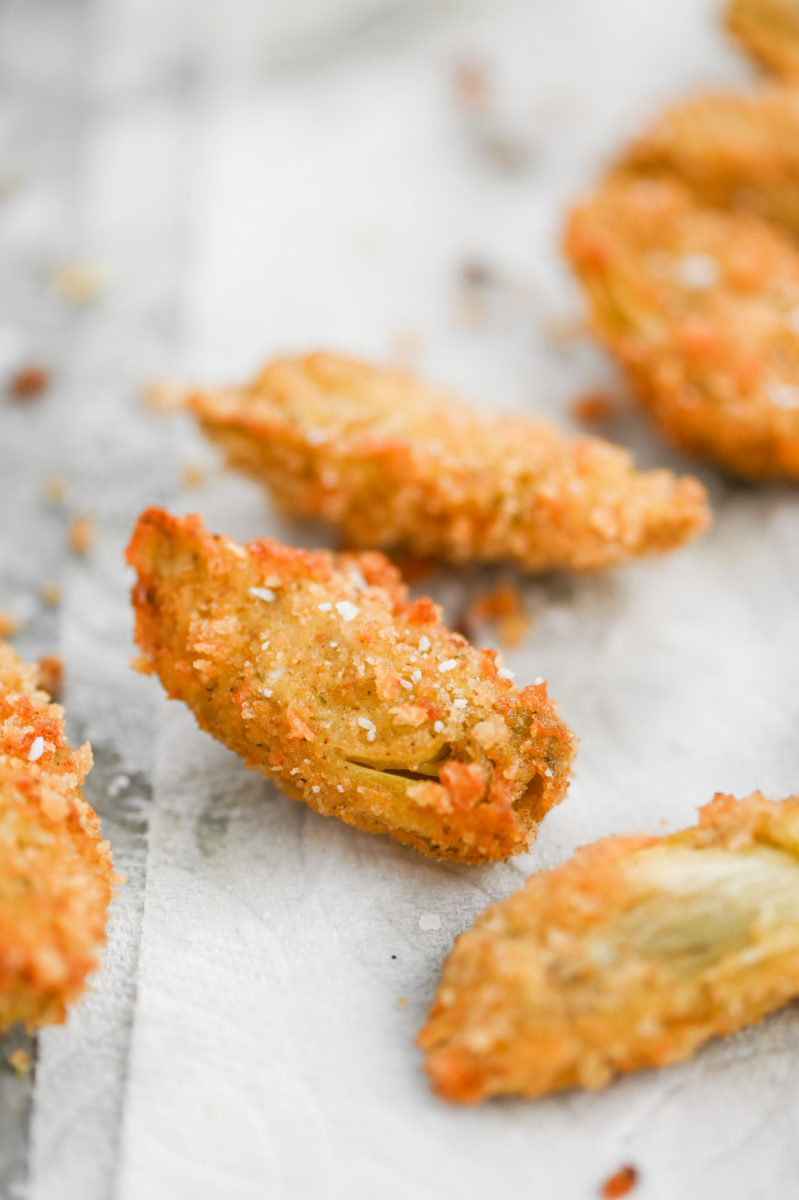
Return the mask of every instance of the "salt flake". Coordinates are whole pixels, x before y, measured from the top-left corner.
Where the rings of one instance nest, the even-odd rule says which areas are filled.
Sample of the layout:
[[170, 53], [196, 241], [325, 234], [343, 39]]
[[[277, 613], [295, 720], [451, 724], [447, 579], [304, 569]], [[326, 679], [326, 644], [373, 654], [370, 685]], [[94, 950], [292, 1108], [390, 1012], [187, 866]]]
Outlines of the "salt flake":
[[347, 572], [357, 591], [364, 591], [369, 587], [360, 569], [357, 566], [353, 565], [349, 567]]
[[39, 760], [43, 755], [45, 747], [44, 737], [38, 736], [34, 738], [28, 753], [28, 761], [33, 763]]
[[250, 594], [267, 602], [273, 602], [275, 599], [275, 593], [270, 587], [250, 587], [249, 591]]
[[358, 614], [359, 610], [357, 606], [350, 601], [345, 600], [336, 603], [335, 607], [342, 619], [346, 622], [352, 621]]
[[376, 726], [371, 720], [362, 716], [358, 718], [358, 725], [367, 731], [367, 741], [372, 742], [376, 739]]
[[799, 408], [799, 387], [776, 380], [770, 383], [767, 389], [768, 398], [774, 406], [783, 410], [791, 410]]
[[677, 273], [679, 281], [689, 290], [705, 290], [712, 287], [719, 281], [719, 266], [715, 259], [706, 254], [694, 253], [685, 255], [677, 261]]

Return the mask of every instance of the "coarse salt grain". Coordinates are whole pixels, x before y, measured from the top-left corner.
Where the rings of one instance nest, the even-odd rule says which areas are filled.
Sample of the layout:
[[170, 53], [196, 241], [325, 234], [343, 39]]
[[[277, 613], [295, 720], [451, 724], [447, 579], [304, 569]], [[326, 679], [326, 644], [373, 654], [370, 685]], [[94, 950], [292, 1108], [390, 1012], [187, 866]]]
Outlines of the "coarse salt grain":
[[367, 731], [367, 741], [372, 742], [376, 739], [376, 726], [372, 721], [365, 717], [362, 716], [358, 718], [358, 725]]
[[350, 601], [345, 600], [336, 603], [335, 607], [342, 619], [347, 622], [351, 621], [357, 616], [359, 611], [357, 606]]
[[538, 686], [545, 682], [544, 677], [538, 675], [534, 680], [534, 686]]
[[774, 406], [783, 410], [791, 410], [799, 408], [799, 388], [793, 385], [774, 380], [767, 387], [768, 398]]
[[463, 698], [456, 698], [453, 702], [454, 707], [459, 709], [463, 709], [467, 707], [467, 700]]
[[270, 602], [275, 601], [275, 593], [270, 587], [250, 587], [249, 590], [250, 594], [265, 601]]
[[326, 602], [318, 605], [317, 607], [320, 612], [328, 612], [332, 610], [332, 602]]
[[38, 736], [34, 738], [28, 753], [28, 761], [32, 763], [38, 761], [43, 755], [45, 747], [44, 737]]
[[418, 647], [420, 651], [425, 652], [429, 651], [431, 646], [430, 639], [424, 634], [419, 641]]
[[515, 678], [515, 673], [506, 667], [500, 667], [497, 673], [499, 677], [505, 679], [509, 680]]
[[438, 931], [441, 927], [441, 919], [438, 914], [430, 913], [424, 913], [419, 918], [419, 928], [423, 931]]
[[273, 695], [273, 689], [268, 687], [264, 687], [262, 691], [263, 696], [268, 698]]
[[401, 678], [400, 683], [402, 687], [409, 691], [413, 689], [413, 684], [409, 681], [405, 679]]
[[454, 659], [450, 658], [438, 664], [438, 671], [441, 673], [446, 673], [456, 668], [458, 662]]
[[420, 669], [416, 667], [411, 675], [411, 679], [416, 683], [420, 682], [422, 677], [422, 673]]
[[444, 724], [441, 720], [437, 720], [434, 724], [433, 728], [434, 732], [438, 733], [442, 732], [444, 728]]
[[703, 290], [713, 287], [719, 280], [719, 266], [715, 259], [705, 254], [696, 253], [685, 255], [676, 262], [678, 281], [690, 290]]
[[313, 785], [311, 789], [311, 790], [314, 794], [318, 794], [320, 791], [320, 786], [318, 785]]
[[368, 585], [360, 569], [356, 566], [352, 566], [348, 568], [348, 574], [354, 585], [358, 591], [363, 591], [367, 589]]

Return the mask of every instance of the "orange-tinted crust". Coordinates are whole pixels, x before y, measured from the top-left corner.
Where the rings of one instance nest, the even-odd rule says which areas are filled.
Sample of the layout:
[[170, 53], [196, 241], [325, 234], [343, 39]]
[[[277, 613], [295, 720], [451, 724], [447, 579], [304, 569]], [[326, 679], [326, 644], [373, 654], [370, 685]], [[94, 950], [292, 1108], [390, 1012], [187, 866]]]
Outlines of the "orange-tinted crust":
[[584, 847], [560, 868], [531, 877], [522, 891], [488, 909], [457, 942], [445, 964], [434, 1005], [419, 1039], [434, 1088], [445, 1099], [465, 1104], [503, 1093], [536, 1096], [567, 1087], [601, 1088], [619, 1073], [664, 1066], [689, 1057], [708, 1039], [736, 1032], [799, 994], [799, 796], [772, 804], [757, 793], [740, 802], [720, 794], [700, 812], [699, 825], [668, 837], [613, 837]]
[[587, 292], [594, 331], [629, 372], [641, 402], [672, 441], [734, 474], [752, 481], [799, 480], [799, 249], [792, 239], [758, 218], [698, 206], [682, 186], [665, 180], [616, 178], [606, 181], [589, 201], [572, 212], [566, 235], [566, 251]]
[[99, 820], [79, 790], [92, 761], [89, 744], [73, 751], [63, 736], [63, 710], [35, 687], [35, 670], [22, 663], [8, 646], [0, 643], [0, 1032], [23, 1020], [30, 1028], [64, 1020], [67, 1007], [84, 988], [87, 976], [96, 968], [105, 938], [106, 915], [115, 880], [108, 843], [101, 839]]
[[726, 26], [748, 53], [766, 68], [793, 86], [799, 81], [799, 4], [794, 0], [729, 0], [726, 13]]
[[671, 176], [688, 188], [696, 201], [732, 211], [749, 212], [782, 226], [788, 232], [799, 237], [799, 91], [772, 85], [738, 91], [715, 92], [694, 97], [665, 111], [632, 145], [619, 163], [619, 170], [654, 176]]
[[222, 448], [231, 464], [264, 483], [287, 512], [320, 518], [340, 529], [350, 546], [396, 548], [424, 557], [458, 563], [509, 561], [530, 572], [557, 569], [587, 570], [611, 566], [636, 556], [673, 549], [706, 528], [709, 518], [703, 487], [692, 477], [677, 478], [668, 470], [636, 471], [630, 453], [599, 438], [571, 437], [543, 422], [521, 417], [483, 417], [458, 400], [399, 371], [378, 368], [331, 354], [319, 353], [271, 362], [251, 386], [192, 395], [188, 403], [207, 435]]
[[504, 858], [528, 847], [544, 814], [565, 792], [575, 742], [541, 685], [521, 690], [499, 674], [493, 651], [479, 651], [442, 625], [439, 609], [426, 598], [410, 603], [398, 573], [380, 553], [338, 554], [292, 549], [265, 539], [245, 547], [205, 531], [198, 517], [176, 518], [157, 508], [141, 515], [126, 555], [139, 576], [132, 597], [144, 667], [155, 671], [170, 696], [187, 702], [199, 724], [298, 800], [369, 832], [385, 833], [430, 855], [473, 863]]

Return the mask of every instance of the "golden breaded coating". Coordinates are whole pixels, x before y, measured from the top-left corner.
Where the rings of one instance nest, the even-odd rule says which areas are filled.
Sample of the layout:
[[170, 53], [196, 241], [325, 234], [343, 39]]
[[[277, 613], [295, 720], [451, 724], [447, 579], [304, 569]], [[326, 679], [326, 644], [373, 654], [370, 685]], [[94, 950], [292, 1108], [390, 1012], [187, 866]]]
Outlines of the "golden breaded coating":
[[442, 625], [440, 610], [426, 598], [410, 603], [397, 572], [380, 553], [344, 554], [302, 551], [261, 539], [245, 547], [205, 531], [198, 517], [176, 518], [154, 507], [140, 517], [126, 556], [140, 577], [131, 594], [136, 616], [136, 640], [170, 696], [188, 703], [200, 726], [228, 745], [290, 796], [368, 832], [385, 833], [432, 856], [476, 863], [506, 857], [528, 847], [543, 816], [565, 793], [575, 741], [547, 697], [545, 683], [519, 691], [496, 665], [494, 651], [478, 651]]
[[676, 176], [699, 202], [737, 211], [748, 211], [781, 225], [794, 236], [799, 235], [799, 93], [787, 88], [774, 86], [740, 92], [720, 92], [701, 96], [669, 109], [634, 143], [620, 165], [622, 170], [646, 174]]
[[603, 1088], [616, 1074], [674, 1063], [692, 1055], [709, 1038], [734, 1033], [799, 995], [799, 796], [771, 804], [757, 792], [742, 802], [720, 794], [700, 812], [699, 825], [668, 837], [613, 837], [582, 848], [561, 868], [531, 877], [522, 891], [487, 910], [469, 931], [459, 937], [446, 963], [434, 1005], [418, 1040], [427, 1055], [426, 1068], [439, 1095], [462, 1104], [501, 1094], [536, 1096], [566, 1087]]
[[727, 27], [747, 52], [769, 70], [775, 73], [787, 82], [792, 83], [799, 81], [799, 0], [729, 0], [726, 16]]
[[88, 743], [75, 752], [64, 739], [63, 710], [35, 687], [35, 670], [22, 663], [8, 646], [0, 642], [0, 1032], [23, 1020], [29, 1028], [65, 1020], [67, 1006], [83, 991], [88, 974], [95, 969], [105, 937], [107, 911], [115, 879], [108, 843], [100, 839], [100, 821], [79, 790], [92, 761]]
[[524, 418], [483, 417], [451, 396], [418, 383], [404, 373], [371, 367], [327, 353], [272, 362], [251, 386], [192, 396], [188, 402], [207, 434], [223, 448], [230, 462], [265, 483], [287, 512], [320, 518], [341, 529], [350, 546], [396, 547], [424, 557], [454, 562], [507, 560], [531, 571], [566, 568], [581, 570], [608, 566], [637, 555], [671, 549], [698, 533], [709, 522], [703, 488], [692, 478], [677, 479], [668, 471], [637, 472], [627, 451], [599, 439], [569, 436], [544, 423]]
[[731, 473], [753, 481], [799, 478], [799, 250], [791, 239], [758, 218], [696, 206], [684, 188], [667, 180], [614, 179], [603, 184], [593, 198], [570, 215], [565, 248], [588, 294], [594, 331], [628, 370], [641, 400], [664, 432], [685, 449], [711, 461]]

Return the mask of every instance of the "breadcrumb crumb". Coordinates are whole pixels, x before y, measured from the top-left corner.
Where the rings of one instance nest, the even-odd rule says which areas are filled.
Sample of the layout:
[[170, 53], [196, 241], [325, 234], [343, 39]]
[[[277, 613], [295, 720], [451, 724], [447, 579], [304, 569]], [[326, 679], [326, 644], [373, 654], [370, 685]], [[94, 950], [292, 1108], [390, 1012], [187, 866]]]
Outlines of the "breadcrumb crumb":
[[44, 496], [47, 501], [55, 507], [59, 507], [64, 505], [68, 496], [69, 485], [66, 476], [59, 474], [51, 474], [45, 479], [43, 489]]
[[167, 413], [181, 410], [185, 405], [190, 391], [183, 385], [174, 381], [163, 380], [148, 383], [142, 389], [141, 395], [144, 405], [152, 411], [158, 413]]
[[187, 464], [181, 469], [180, 480], [182, 486], [186, 488], [196, 488], [202, 486], [205, 482], [207, 476], [207, 472], [206, 468], [198, 464]]
[[606, 423], [617, 414], [617, 405], [613, 397], [608, 393], [598, 389], [583, 392], [572, 402], [571, 411], [575, 420], [586, 426], [594, 426]]
[[472, 641], [476, 638], [482, 626], [486, 624], [495, 624], [501, 641], [508, 648], [515, 648], [522, 642], [530, 626], [531, 620], [525, 611], [521, 593], [515, 585], [506, 583], [498, 586], [490, 591], [476, 597], [466, 608], [457, 622], [457, 629]]
[[14, 636], [19, 630], [21, 626], [20, 618], [11, 612], [6, 610], [0, 610], [0, 639], [5, 639]]
[[58, 699], [62, 688], [64, 668], [62, 659], [57, 655], [53, 654], [45, 656], [39, 660], [36, 669], [36, 686], [47, 693], [52, 699]]
[[638, 1183], [639, 1173], [633, 1165], [624, 1165], [606, 1180], [602, 1186], [600, 1195], [606, 1200], [619, 1200], [630, 1193]]
[[26, 1078], [30, 1073], [33, 1066], [33, 1060], [31, 1054], [20, 1047], [8, 1055], [8, 1062], [15, 1074], [20, 1078]]
[[75, 517], [70, 524], [68, 535], [68, 544], [71, 551], [76, 554], [83, 556], [89, 552], [94, 542], [96, 534], [96, 527], [94, 519], [86, 513]]
[[485, 64], [472, 60], [462, 60], [455, 63], [452, 76], [453, 90], [456, 100], [466, 108], [471, 109], [482, 109], [487, 105], [491, 97], [492, 88], [489, 72]]
[[50, 372], [45, 368], [32, 364], [19, 370], [9, 381], [9, 392], [14, 399], [21, 400], [30, 400], [42, 394], [48, 387], [50, 383]]
[[84, 306], [96, 300], [106, 287], [105, 273], [97, 264], [86, 261], [76, 261], [63, 264], [53, 273], [52, 280], [53, 287], [63, 299], [76, 306]]
[[40, 597], [43, 603], [49, 607], [56, 607], [61, 603], [62, 595], [62, 590], [59, 584], [51, 581], [43, 585], [40, 592]]

